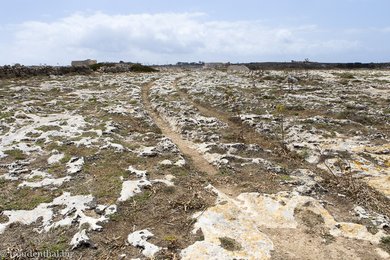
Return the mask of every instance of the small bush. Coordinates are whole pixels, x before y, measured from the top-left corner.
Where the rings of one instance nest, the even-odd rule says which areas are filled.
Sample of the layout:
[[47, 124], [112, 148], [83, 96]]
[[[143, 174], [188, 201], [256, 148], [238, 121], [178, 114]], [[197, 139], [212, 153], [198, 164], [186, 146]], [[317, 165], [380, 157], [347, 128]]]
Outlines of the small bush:
[[386, 244], [390, 245], [390, 236], [386, 236], [381, 238], [381, 242], [382, 244]]
[[294, 179], [291, 177], [291, 176], [283, 174], [284, 175], [280, 175], [280, 179], [283, 181], [290, 181]]
[[111, 221], [117, 222], [121, 220], [121, 216], [117, 213], [113, 213], [115, 214], [111, 214], [109, 217]]
[[142, 65], [140, 64], [135, 64], [131, 67], [131, 71], [134, 72], [157, 72], [157, 70], [151, 67]]
[[178, 239], [176, 236], [172, 235], [168, 235], [163, 238], [165, 241], [172, 242], [176, 242]]
[[390, 236], [384, 236], [386, 237], [382, 237], [380, 243], [381, 241], [380, 247], [386, 251], [386, 252], [390, 253]]
[[220, 237], [219, 239], [222, 247], [227, 250], [230, 251], [239, 251], [243, 248], [242, 247], [235, 239], [227, 237]]
[[113, 63], [95, 63], [97, 64], [93, 64], [88, 67], [94, 71], [95, 71], [99, 70], [102, 67], [112, 67], [116, 65]]
[[352, 73], [346, 72], [342, 72], [344, 73], [337, 73], [336, 75], [343, 79], [355, 79], [355, 77]]

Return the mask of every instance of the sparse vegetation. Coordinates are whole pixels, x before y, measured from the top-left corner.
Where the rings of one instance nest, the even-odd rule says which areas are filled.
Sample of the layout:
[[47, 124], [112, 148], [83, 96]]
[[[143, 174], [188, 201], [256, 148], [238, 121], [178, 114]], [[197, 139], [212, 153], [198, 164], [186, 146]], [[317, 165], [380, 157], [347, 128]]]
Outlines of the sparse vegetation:
[[141, 205], [145, 203], [149, 200], [152, 195], [153, 194], [149, 191], [145, 191], [141, 193], [136, 195], [132, 198], [134, 204], [141, 204]]
[[353, 74], [349, 72], [344, 72], [340, 73], [335, 73], [333, 74], [341, 78], [342, 79], [355, 79], [355, 78], [354, 74]]
[[285, 137], [284, 120], [285, 120], [284, 117], [286, 116], [284, 116], [286, 108], [285, 107], [283, 104], [278, 104], [276, 107], [276, 112], [279, 117], [280, 126], [281, 142], [284, 148], [285, 146]]
[[235, 239], [227, 237], [220, 237], [219, 240], [221, 244], [222, 245], [220, 246], [229, 251], [238, 251], [242, 250], [242, 247]]
[[94, 71], [98, 71], [100, 68], [105, 67], [114, 67], [115, 65], [115, 63], [95, 63], [97, 64], [93, 64], [88, 67]]
[[62, 128], [58, 126], [42, 126], [38, 128], [35, 130], [44, 131], [42, 132], [54, 131], [58, 131]]
[[51, 202], [52, 198], [53, 198], [54, 194], [47, 194], [41, 191], [33, 190], [29, 188], [22, 188], [15, 191], [7, 196], [4, 194], [0, 195], [0, 210], [29, 210], [33, 209], [39, 205], [39, 204], [44, 203]]
[[309, 149], [305, 148], [303, 150], [299, 152], [299, 155], [304, 159], [308, 158], [310, 154], [310, 153]]
[[[76, 258], [112, 259], [125, 254], [131, 258], [143, 258], [142, 250], [127, 241], [129, 234], [144, 229], [154, 234], [146, 240], [161, 249], [153, 257], [172, 260], [194, 248], [191, 257], [200, 258], [211, 248], [222, 255], [254, 259], [262, 254], [281, 259], [294, 253], [297, 258], [305, 258], [308, 254], [295, 251], [295, 244], [305, 244], [305, 252], [330, 253], [346, 251], [365, 259], [375, 259], [378, 246], [388, 251], [389, 237], [383, 237], [379, 245], [372, 242], [372, 236], [386, 231], [370, 219], [390, 215], [385, 174], [390, 162], [388, 155], [388, 94], [385, 79], [390, 76], [388, 71], [381, 71], [381, 80], [376, 81], [365, 71], [292, 70], [226, 73], [220, 70], [188, 70], [184, 72], [142, 73], [155, 71], [141, 64], [132, 65], [136, 73], [128, 73], [127, 63], [100, 64], [90, 67], [97, 72], [85, 75], [10, 80], [0, 91], [2, 99], [0, 119], [1, 150], [0, 157], [0, 211], [10, 211], [0, 216], [0, 223], [6, 225], [1, 236], [0, 247], [19, 246], [24, 250], [68, 251], [73, 237], [83, 230], [97, 248], [93, 250], [82, 246], [72, 252]], [[33, 219], [30, 225], [7, 217], [12, 211]], [[45, 224], [43, 216], [47, 217], [47, 223], [68, 223], [42, 233], [37, 233]], [[292, 89], [286, 90], [286, 76], [291, 74], [300, 80]], [[354, 213], [356, 205], [362, 206], [369, 217], [365, 222]], [[360, 233], [358, 238], [367, 242], [357, 243], [355, 231], [342, 227], [343, 223], [353, 223]], [[37, 206], [54, 201], [59, 204], [33, 211]], [[107, 73], [123, 66], [125, 73]], [[329, 232], [339, 227], [338, 240]], [[57, 200], [66, 193], [72, 200]], [[91, 229], [97, 225], [102, 227], [101, 233]], [[272, 241], [275, 251], [266, 251]], [[253, 246], [260, 251], [249, 252]]]
[[0, 112], [0, 121], [2, 119], [6, 119], [10, 118], [13, 114], [10, 112]]
[[380, 243], [381, 241], [381, 245], [382, 249], [383, 249], [389, 253], [390, 253], [390, 236], [384, 236], [386, 237], [382, 237]]
[[280, 179], [283, 181], [290, 181], [294, 179], [290, 176], [288, 175], [280, 175]]
[[8, 150], [4, 151], [5, 154], [11, 157], [16, 160], [23, 160], [27, 158], [27, 157], [23, 152], [22, 150], [18, 149], [14, 149], [12, 150]]
[[157, 70], [151, 67], [142, 65], [140, 64], [134, 64], [133, 66], [132, 64], [131, 71], [136, 72], [157, 72]]

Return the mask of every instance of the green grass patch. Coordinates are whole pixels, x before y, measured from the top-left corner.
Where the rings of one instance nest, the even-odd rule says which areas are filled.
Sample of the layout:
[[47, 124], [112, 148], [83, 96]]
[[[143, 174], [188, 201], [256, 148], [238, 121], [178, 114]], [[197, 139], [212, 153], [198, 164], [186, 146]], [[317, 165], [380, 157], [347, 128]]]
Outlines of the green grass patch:
[[152, 195], [152, 192], [150, 191], [145, 191], [136, 195], [132, 198], [134, 202], [136, 202], [138, 204], [143, 204], [147, 202], [148, 202]]
[[290, 181], [294, 179], [291, 177], [291, 176], [283, 174], [284, 175], [280, 175], [280, 179], [283, 181]]
[[0, 194], [0, 210], [31, 210], [35, 208], [42, 203], [50, 203], [53, 199], [53, 194], [45, 194], [39, 190], [34, 190], [28, 187], [16, 190], [13, 194]]
[[72, 157], [71, 155], [67, 154], [63, 155], [65, 156], [60, 160], [60, 163], [64, 164], [68, 162], [69, 162]]
[[181, 177], [188, 176], [189, 172], [189, 170], [183, 167], [179, 167], [174, 165], [170, 166], [160, 166], [165, 168], [170, 167], [169, 169], [169, 173], [177, 177]]
[[[63, 235], [61, 235], [57, 237], [53, 243], [45, 244], [42, 247], [42, 251], [47, 251], [53, 254], [67, 251], [69, 248], [69, 242], [67, 237]], [[49, 259], [51, 259], [50, 257]]]
[[121, 215], [119, 213], [116, 213], [112, 214], [109, 216], [110, 220], [111, 221], [118, 222], [122, 220], [123, 219]]
[[42, 126], [36, 129], [44, 132], [53, 131], [57, 131], [61, 130], [61, 127], [57, 126]]
[[13, 113], [9, 112], [0, 112], [0, 121], [2, 119], [6, 119], [12, 117], [13, 115]]
[[24, 154], [22, 150], [18, 149], [15, 149], [11, 150], [6, 150], [4, 153], [16, 160], [23, 160], [27, 158], [27, 155]]

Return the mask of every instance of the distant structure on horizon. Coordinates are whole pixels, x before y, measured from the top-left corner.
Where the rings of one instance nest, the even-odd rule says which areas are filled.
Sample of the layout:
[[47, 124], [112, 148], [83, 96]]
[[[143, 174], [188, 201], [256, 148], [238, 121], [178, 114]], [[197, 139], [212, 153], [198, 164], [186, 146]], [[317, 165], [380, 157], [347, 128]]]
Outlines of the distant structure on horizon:
[[205, 63], [202, 61], [198, 61], [200, 62], [178, 62], [177, 61], [176, 66], [203, 66]]
[[205, 63], [203, 67], [205, 69], [221, 69], [226, 67], [231, 64], [229, 63], [215, 62], [211, 62], [209, 63]]
[[249, 68], [244, 65], [231, 65], [227, 67], [227, 72], [249, 72], [250, 70]]
[[97, 60], [96, 60], [86, 59], [88, 60], [78, 61], [72, 61], [71, 63], [72, 67], [87, 67], [92, 65], [97, 64]]

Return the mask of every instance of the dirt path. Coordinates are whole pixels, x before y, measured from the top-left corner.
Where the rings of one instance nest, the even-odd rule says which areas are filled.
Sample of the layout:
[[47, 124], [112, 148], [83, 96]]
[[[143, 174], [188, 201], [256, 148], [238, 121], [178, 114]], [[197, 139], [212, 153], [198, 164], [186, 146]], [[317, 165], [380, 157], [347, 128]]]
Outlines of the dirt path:
[[183, 139], [180, 134], [173, 131], [167, 123], [163, 120], [161, 118], [153, 109], [150, 102], [149, 97], [149, 93], [150, 89], [153, 85], [154, 82], [150, 82], [142, 86], [142, 98], [145, 108], [158, 127], [159, 127], [163, 134], [172, 140], [178, 147], [181, 152], [186, 156], [191, 159], [195, 167], [199, 170], [208, 174], [215, 174], [218, 172], [216, 168], [209, 163], [200, 153], [193, 148], [195, 145], [194, 143], [188, 140]]
[[209, 117], [215, 117], [220, 121], [228, 125], [229, 132], [242, 139], [243, 140], [236, 140], [248, 144], [257, 144], [266, 149], [270, 149], [279, 156], [283, 156], [281, 146], [279, 142], [274, 140], [270, 140], [270, 138], [263, 137], [261, 134], [257, 133], [254, 129], [242, 124], [238, 119], [235, 121], [231, 114], [225, 112], [219, 111], [212, 107], [194, 101], [184, 92], [180, 90], [177, 86], [177, 81], [181, 78], [177, 78], [172, 86], [175, 88], [181, 99], [194, 107], [203, 115]]

